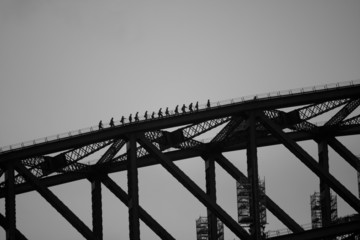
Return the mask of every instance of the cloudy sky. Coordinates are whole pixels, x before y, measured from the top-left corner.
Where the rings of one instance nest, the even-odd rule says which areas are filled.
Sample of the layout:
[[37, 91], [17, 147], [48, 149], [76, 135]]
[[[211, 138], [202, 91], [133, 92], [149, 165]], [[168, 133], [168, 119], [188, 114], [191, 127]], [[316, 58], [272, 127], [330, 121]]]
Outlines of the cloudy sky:
[[[161, 107], [173, 108], [178, 104], [194, 102], [204, 102], [208, 99], [215, 101], [259, 93], [360, 79], [360, 2], [355, 0], [334, 1], [330, 0], [304, 1], [176, 1], [63, 0], [1, 0], [0, 5], [0, 146], [96, 125], [100, 119], [107, 121], [112, 117], [118, 119], [131, 113], [157, 110]], [[140, 203], [177, 239], [195, 239], [195, 219], [207, 211], [165, 171], [158, 166], [139, 171], [140, 191]], [[310, 223], [309, 195], [318, 189], [318, 179], [281, 146], [259, 150], [260, 175], [265, 176], [268, 194], [301, 224]], [[17, 196], [17, 227], [30, 239], [81, 239], [80, 235], [36, 193]], [[126, 239], [128, 235], [127, 209], [104, 188], [104, 239]], [[90, 186], [86, 181], [51, 188], [86, 224], [91, 225]], [[219, 203], [236, 219], [235, 184], [218, 166], [218, 185]], [[333, 165], [334, 173], [356, 195], [356, 173], [334, 155]], [[178, 163], [199, 185], [204, 188], [204, 163], [197, 158]], [[246, 170], [244, 163], [245, 153], [239, 152], [226, 155], [240, 168]], [[155, 235], [142, 224], [141, 235], [143, 239], [157, 239]], [[124, 174], [113, 174], [112, 178], [125, 188], [126, 179]], [[284, 227], [269, 215], [268, 230]], [[339, 214], [347, 214], [353, 211], [339, 200]], [[355, 150], [356, 138], [343, 139]], [[226, 230], [225, 239], [234, 239], [233, 234]], [[303, 145], [312, 149], [314, 144], [310, 142]], [[4, 238], [4, 231], [0, 230], [0, 238]], [[1, 199], [1, 211], [4, 204]]]

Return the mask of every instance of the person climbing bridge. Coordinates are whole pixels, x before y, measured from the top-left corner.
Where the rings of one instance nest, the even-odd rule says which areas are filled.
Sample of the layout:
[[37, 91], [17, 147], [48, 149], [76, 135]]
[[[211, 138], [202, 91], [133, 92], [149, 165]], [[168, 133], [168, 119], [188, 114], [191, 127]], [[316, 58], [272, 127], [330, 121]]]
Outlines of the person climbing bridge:
[[184, 103], [181, 109], [183, 113], [186, 113], [186, 109], [187, 107], [185, 105]]
[[129, 121], [131, 124], [132, 120], [132, 114], [130, 114], [129, 117]]
[[178, 110], [178, 105], [177, 105], [174, 111], [176, 115], [177, 114], [179, 113]]
[[98, 126], [99, 130], [103, 129], [103, 126], [102, 121], [101, 119]]
[[114, 123], [113, 117], [112, 117], [109, 124], [110, 124], [111, 127], [114, 127], [115, 126]]
[[162, 110], [162, 108], [160, 108], [158, 112], [158, 117], [163, 117]]
[[137, 112], [135, 116], [135, 121], [139, 121], [138, 112]]
[[169, 116], [169, 112], [168, 107], [166, 107], [165, 114], [167, 116]]
[[151, 117], [153, 120], [155, 117], [155, 112], [153, 110]]
[[210, 108], [211, 107], [210, 102], [210, 100], [208, 100], [207, 103], [207, 108]]
[[196, 111], [200, 110], [199, 109], [198, 101], [197, 100], [195, 107]]
[[124, 116], [122, 116], [120, 121], [123, 125], [125, 120]]
[[148, 111], [146, 111], [144, 115], [145, 120], [149, 119], [148, 118]]
[[189, 109], [192, 113], [193, 109], [193, 103], [190, 103], [189, 108]]

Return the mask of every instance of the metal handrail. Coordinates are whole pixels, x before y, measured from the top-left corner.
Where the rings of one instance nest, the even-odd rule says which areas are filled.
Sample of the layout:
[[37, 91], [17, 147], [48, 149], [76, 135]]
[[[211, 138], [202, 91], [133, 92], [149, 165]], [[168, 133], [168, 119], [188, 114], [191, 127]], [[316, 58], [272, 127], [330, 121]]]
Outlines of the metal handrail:
[[[205, 104], [199, 105], [198, 110], [193, 111], [204, 111], [208, 109], [212, 109], [215, 107], [222, 107], [227, 105], [231, 105], [262, 99], [260, 100], [264, 100], [273, 98], [277, 98], [289, 95], [296, 95], [321, 91], [333, 90], [336, 89], [351, 86], [360, 85], [360, 79], [357, 80], [321, 85], [309, 87], [293, 89], [289, 90], [277, 91], [254, 95], [245, 96], [243, 97], [213, 102], [210, 102], [210, 108]], [[61, 140], [86, 134], [95, 131], [99, 130], [99, 126], [93, 126], [81, 129], [37, 139], [23, 142], [6, 146], [0, 147], [0, 153], [4, 153], [40, 144]], [[121, 124], [119, 120], [114, 121], [115, 126], [124, 126], [141, 122], [154, 120], [156, 119], [170, 117], [192, 113], [189, 111], [182, 113], [180, 108], [177, 115], [174, 110], [170, 110], [167, 117], [164, 113], [162, 117], [158, 116], [153, 119], [149, 118], [145, 119], [144, 116], [140, 117], [138, 121], [129, 122], [129, 118], [124, 124]], [[111, 128], [110, 124], [104, 124], [102, 128]]]
[[[293, 233], [293, 231], [287, 228], [282, 228], [284, 229], [274, 230], [270, 230], [265, 232], [266, 238], [268, 238], [280, 236]], [[340, 217], [333, 222], [332, 224], [335, 224], [347, 222], [354, 220], [359, 219], [359, 214], [351, 214], [341, 217]], [[305, 231], [308, 230], [314, 229], [312, 223], [302, 224], [301, 226]]]

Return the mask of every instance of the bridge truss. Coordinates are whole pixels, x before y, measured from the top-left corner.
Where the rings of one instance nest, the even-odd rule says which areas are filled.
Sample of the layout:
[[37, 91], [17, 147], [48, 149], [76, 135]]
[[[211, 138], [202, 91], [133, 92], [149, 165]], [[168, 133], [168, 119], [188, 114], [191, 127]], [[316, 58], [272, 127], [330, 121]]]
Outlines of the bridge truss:
[[[5, 216], [0, 213], [0, 224], [6, 231], [7, 239], [27, 239], [16, 227], [16, 195], [33, 191], [37, 192], [73, 226], [86, 239], [103, 239], [102, 206], [101, 187], [106, 187], [128, 207], [130, 239], [140, 239], [140, 219], [162, 239], [175, 239], [168, 231], [139, 205], [138, 169], [158, 164], [164, 168], [207, 208], [210, 239], [216, 239], [218, 218], [240, 239], [263, 239], [259, 213], [259, 182], [257, 148], [281, 144], [289, 150], [309, 169], [320, 179], [322, 227], [318, 229], [305, 230], [269, 197], [265, 196], [267, 209], [289, 229], [290, 233], [268, 239], [321, 239], [349, 234], [359, 234], [360, 219], [338, 223], [331, 222], [331, 201], [330, 190], [334, 191], [359, 214], [360, 210], [360, 200], [356, 197], [329, 172], [328, 146], [333, 149], [356, 170], [360, 172], [360, 162], [356, 155], [340, 142], [337, 137], [360, 134], [360, 115], [357, 108], [360, 104], [360, 82], [353, 82], [267, 94], [224, 103], [213, 103], [181, 113], [172, 112], [163, 116], [106, 126], [102, 129], [92, 128], [88, 131], [78, 131], [74, 134], [37, 141], [0, 149], [0, 167], [4, 180], [0, 185], [0, 198], [5, 198]], [[248, 182], [251, 186], [250, 212], [252, 220], [251, 231], [246, 231], [216, 202], [215, 171], [215, 163], [219, 164], [235, 181]], [[87, 178], [93, 188], [91, 193], [93, 225], [91, 229], [80, 220], [48, 187], [64, 184]], [[194, 157], [200, 157], [205, 161], [206, 191], [204, 191], [173, 162]], [[245, 149], [247, 156], [247, 173], [243, 173], [226, 158], [223, 153]], [[111, 179], [108, 174], [127, 170], [128, 187], [127, 192]], [[318, 157], [317, 161], [297, 143], [305, 140], [314, 140], [318, 146]], [[198, 141], [214, 128], [221, 129], [208, 141]], [[97, 161], [88, 163], [82, 161], [89, 156], [96, 156]], [[320, 116], [324, 122], [320, 124], [313, 121]]]

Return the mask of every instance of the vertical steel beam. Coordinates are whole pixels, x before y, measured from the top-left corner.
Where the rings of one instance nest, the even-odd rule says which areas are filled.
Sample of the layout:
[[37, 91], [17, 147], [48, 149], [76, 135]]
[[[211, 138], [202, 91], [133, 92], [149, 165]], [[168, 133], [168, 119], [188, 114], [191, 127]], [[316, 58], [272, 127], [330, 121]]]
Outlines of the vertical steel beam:
[[129, 220], [130, 240], [140, 240], [140, 233], [139, 210], [139, 197], [138, 190], [139, 192], [138, 185], [138, 173], [136, 163], [136, 139], [134, 135], [130, 135], [127, 144], [127, 153], [128, 157], [127, 160], [127, 164], [128, 190], [129, 202], [128, 206], [129, 212]]
[[16, 164], [15, 168], [26, 180], [28, 182], [33, 186], [35, 190], [39, 192], [39, 194], [47, 200], [61, 215], [88, 240], [97, 240], [93, 233], [75, 214], [58, 198], [47, 188], [41, 184], [41, 182], [27, 169], [21, 164]]
[[165, 155], [150, 142], [143, 137], [138, 138], [140, 144], [151, 154], [156, 158], [165, 169], [185, 187], [189, 191], [202, 203], [214, 213], [215, 213], [218, 218], [232, 231], [240, 238], [244, 240], [250, 239], [249, 234], [230, 216], [217, 204], [209, 198], [205, 192], [200, 188], [179, 168]]
[[255, 121], [255, 117], [253, 113], [251, 113], [248, 119], [249, 126], [247, 130], [248, 139], [247, 144], [247, 166], [248, 178], [251, 186], [250, 211], [251, 216], [252, 220], [252, 225], [250, 225], [250, 229], [251, 233], [253, 239], [260, 239], [261, 235], [260, 211], [259, 207], [260, 203], [259, 190], [258, 162], [257, 155], [256, 136]]
[[[330, 189], [326, 181], [322, 178], [320, 178], [320, 202], [321, 206], [322, 222], [322, 226], [329, 226], [331, 223], [331, 200]], [[325, 172], [329, 173], [329, 167], [328, 146], [327, 141], [326, 139], [322, 139], [318, 144], [318, 145], [319, 167]]]
[[6, 169], [5, 172], [6, 192], [5, 205], [6, 218], [8, 223], [8, 227], [6, 230], [6, 239], [9, 240], [15, 240], [16, 232], [16, 211], [15, 206], [16, 202], [15, 196], [15, 192], [14, 187], [15, 189], [14, 176], [14, 167], [12, 164], [8, 164]]
[[[210, 157], [206, 156], [208, 157], [203, 157], [205, 161], [206, 184], [206, 192], [210, 199], [212, 199], [215, 203], [216, 201], [216, 184], [215, 167], [215, 163], [214, 158]], [[215, 214], [208, 208], [207, 210], [208, 222], [208, 230], [209, 240], [216, 240], [217, 238], [217, 231], [218, 233], [217, 226], [217, 219]]]
[[102, 200], [101, 185], [101, 181], [97, 178], [92, 176], [91, 181], [91, 189], [92, 209], [92, 216], [93, 232], [96, 237], [100, 240], [104, 239], [103, 238], [103, 233], [102, 212]]

